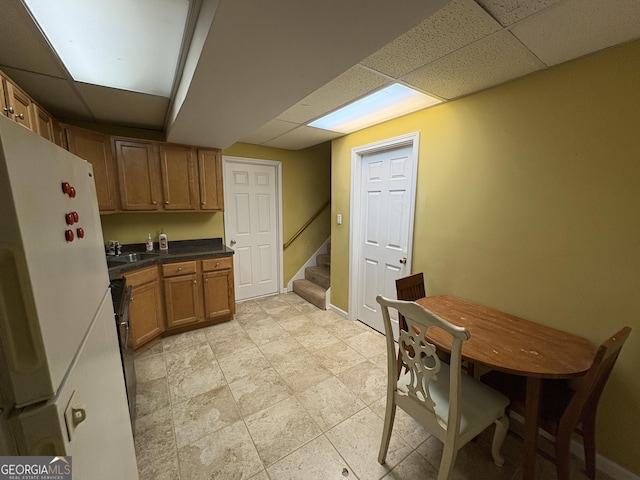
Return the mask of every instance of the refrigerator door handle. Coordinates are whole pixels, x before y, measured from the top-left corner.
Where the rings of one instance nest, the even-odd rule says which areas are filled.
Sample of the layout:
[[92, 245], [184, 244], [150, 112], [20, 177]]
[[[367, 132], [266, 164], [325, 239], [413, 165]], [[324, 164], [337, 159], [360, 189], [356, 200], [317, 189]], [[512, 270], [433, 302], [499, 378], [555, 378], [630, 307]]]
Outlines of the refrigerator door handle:
[[65, 423], [66, 423], [69, 441], [72, 441], [76, 430], [77, 426], [86, 420], [87, 416], [86, 409], [81, 405], [76, 402], [76, 392], [74, 391], [67, 407], [64, 414], [65, 416]]

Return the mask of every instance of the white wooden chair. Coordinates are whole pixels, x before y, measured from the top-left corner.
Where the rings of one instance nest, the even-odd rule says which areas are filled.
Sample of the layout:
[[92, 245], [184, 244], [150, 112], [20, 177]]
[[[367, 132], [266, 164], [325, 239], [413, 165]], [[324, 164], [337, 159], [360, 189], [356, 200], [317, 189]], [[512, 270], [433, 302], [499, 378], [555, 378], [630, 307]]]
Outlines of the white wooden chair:
[[[397, 405], [415, 419], [431, 433], [444, 443], [444, 447], [437, 480], [448, 479], [458, 452], [462, 447], [493, 423], [497, 423], [492, 448], [493, 461], [500, 467], [505, 463], [500, 451], [508, 430], [508, 418], [505, 412], [510, 400], [502, 394], [467, 375], [461, 375], [461, 357], [462, 343], [469, 338], [468, 330], [453, 325], [413, 302], [391, 300], [378, 295], [377, 302], [381, 305], [387, 343], [388, 375], [387, 400], [383, 434], [378, 459], [381, 464], [385, 462]], [[425, 333], [429, 327], [437, 327], [452, 335], [451, 364], [447, 364], [438, 358], [435, 347], [425, 339]], [[409, 371], [398, 379], [398, 366], [388, 307], [394, 308], [404, 316], [408, 329], [400, 331], [399, 343], [403, 361]]]

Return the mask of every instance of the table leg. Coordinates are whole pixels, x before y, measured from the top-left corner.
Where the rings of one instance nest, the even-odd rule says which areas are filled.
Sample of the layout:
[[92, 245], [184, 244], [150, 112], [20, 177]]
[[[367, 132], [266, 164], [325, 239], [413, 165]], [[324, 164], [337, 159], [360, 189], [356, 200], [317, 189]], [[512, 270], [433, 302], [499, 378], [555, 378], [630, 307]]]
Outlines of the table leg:
[[523, 477], [524, 480], [533, 480], [535, 476], [536, 452], [539, 422], [540, 409], [542, 392], [542, 379], [535, 377], [527, 377], [526, 402], [525, 406], [524, 429], [524, 444]]

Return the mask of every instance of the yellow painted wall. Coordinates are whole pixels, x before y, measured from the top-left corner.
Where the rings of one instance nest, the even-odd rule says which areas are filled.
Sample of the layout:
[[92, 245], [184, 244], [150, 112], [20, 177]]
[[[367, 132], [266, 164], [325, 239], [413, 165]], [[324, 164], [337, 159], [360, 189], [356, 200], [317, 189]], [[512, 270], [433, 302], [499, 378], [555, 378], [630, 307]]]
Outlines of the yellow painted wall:
[[640, 474], [640, 377], [636, 374], [640, 363], [640, 64], [640, 42], [634, 42], [446, 104], [431, 108], [336, 140], [332, 144], [332, 213], [343, 213], [343, 226], [332, 225], [332, 304], [348, 311], [349, 223], [351, 150], [355, 147], [412, 132], [420, 132], [417, 198], [412, 272], [425, 271], [428, 294], [452, 294], [567, 331], [583, 335], [597, 345], [625, 324], [635, 329], [623, 351], [600, 403], [597, 440], [599, 453], [636, 474]]
[[[282, 194], [283, 228], [283, 243], [288, 241], [331, 197], [331, 145], [327, 143], [301, 150], [295, 151], [238, 143], [223, 151], [223, 155], [278, 161], [282, 162], [282, 176], [283, 190]], [[289, 281], [330, 235], [330, 210], [328, 206], [323, 212], [284, 252], [284, 286]]]
[[158, 248], [158, 235], [161, 228], [166, 232], [170, 246], [172, 241], [205, 238], [224, 237], [224, 221], [222, 213], [121, 213], [101, 216], [104, 241], [117, 240], [122, 244], [140, 243], [144, 244], [150, 232], [155, 243], [154, 248]]

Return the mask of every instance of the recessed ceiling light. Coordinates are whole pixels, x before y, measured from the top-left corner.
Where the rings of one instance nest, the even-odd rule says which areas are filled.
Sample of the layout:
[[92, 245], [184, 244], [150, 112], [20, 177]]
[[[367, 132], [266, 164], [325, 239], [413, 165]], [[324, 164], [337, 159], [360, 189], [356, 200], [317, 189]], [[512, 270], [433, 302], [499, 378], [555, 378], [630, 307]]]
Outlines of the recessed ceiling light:
[[401, 84], [396, 83], [358, 100], [308, 124], [308, 126], [347, 134], [427, 107], [440, 103], [440, 100], [412, 89]]
[[24, 0], [35, 19], [75, 81], [168, 97], [171, 93], [180, 54], [190, 2], [185, 0]]

